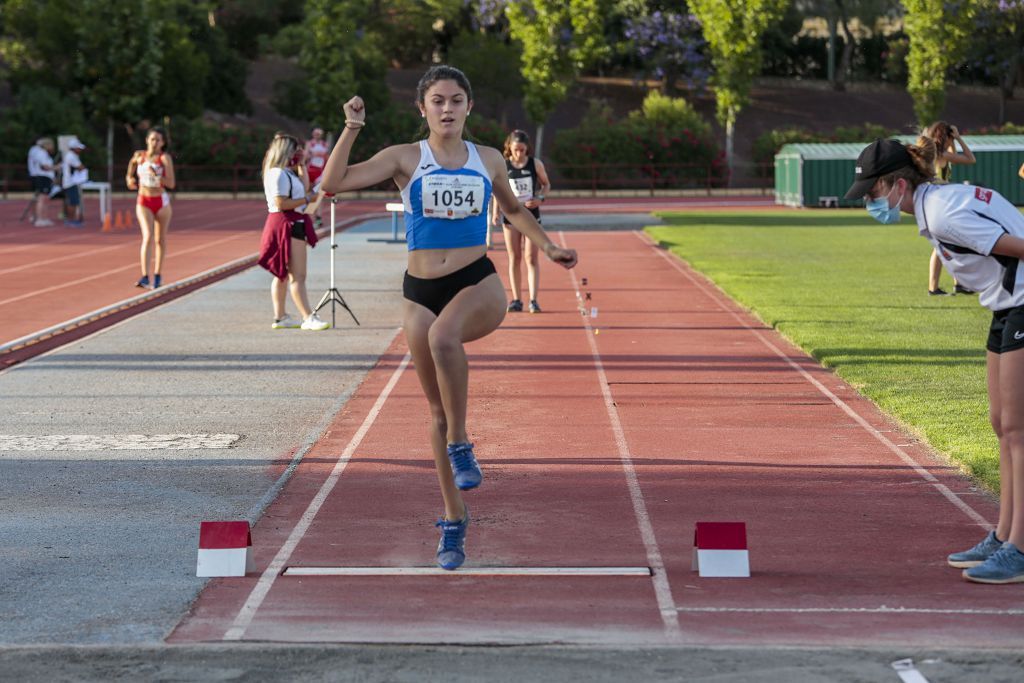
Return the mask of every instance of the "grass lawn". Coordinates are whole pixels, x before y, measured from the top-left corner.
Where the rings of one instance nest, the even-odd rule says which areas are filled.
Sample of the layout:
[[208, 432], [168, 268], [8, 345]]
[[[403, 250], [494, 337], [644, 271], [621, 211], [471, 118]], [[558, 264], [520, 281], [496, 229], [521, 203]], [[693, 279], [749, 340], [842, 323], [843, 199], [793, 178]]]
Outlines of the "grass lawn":
[[[998, 444], [988, 422], [984, 348], [991, 314], [979, 305], [976, 296], [929, 297], [926, 292], [930, 244], [918, 235], [915, 222], [906, 215], [898, 226], [879, 226], [862, 210], [797, 210], [761, 212], [662, 213], [667, 226], [647, 228], [649, 234], [717, 283], [728, 294], [816, 358], [993, 491], [999, 490]], [[951, 278], [944, 272], [941, 286], [951, 292]]]

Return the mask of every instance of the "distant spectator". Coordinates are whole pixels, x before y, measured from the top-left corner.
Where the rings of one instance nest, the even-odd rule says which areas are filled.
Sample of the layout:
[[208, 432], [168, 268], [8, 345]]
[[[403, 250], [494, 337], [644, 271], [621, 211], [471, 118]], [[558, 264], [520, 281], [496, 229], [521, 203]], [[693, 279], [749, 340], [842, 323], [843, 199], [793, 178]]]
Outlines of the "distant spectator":
[[[304, 160], [307, 167], [310, 187], [317, 189], [316, 185], [324, 169], [330, 150], [330, 146], [324, 138], [324, 131], [319, 127], [312, 130], [310, 139], [306, 141], [304, 151]], [[320, 208], [319, 202], [314, 202], [315, 212], [318, 225], [320, 220], [319, 212]]]
[[68, 152], [63, 156], [62, 173], [62, 184], [64, 189], [67, 208], [67, 215], [64, 223], [70, 227], [79, 228], [83, 226], [80, 185], [88, 181], [88, 169], [82, 164], [79, 153], [87, 147], [76, 137], [72, 137], [68, 144]]
[[36, 227], [50, 226], [54, 223], [47, 218], [47, 211], [49, 196], [54, 183], [55, 176], [53, 154], [56, 149], [52, 138], [45, 137], [37, 140], [34, 146], [29, 150], [27, 160], [28, 170], [35, 199], [33, 222]]
[[[919, 141], [925, 139], [929, 140], [936, 146], [935, 176], [945, 182], [950, 182], [953, 164], [976, 164], [976, 158], [960, 135], [957, 128], [944, 121], [937, 121], [924, 130]], [[929, 264], [929, 282], [928, 289], [929, 295], [943, 295], [948, 294], [938, 286], [942, 268], [939, 254], [933, 249]], [[954, 293], [965, 294], [973, 294], [973, 291], [959, 284], [954, 277]], [[960, 145], [962, 152], [956, 152], [956, 142]]]
[[[274, 276], [271, 287], [272, 303], [274, 314], [272, 329], [298, 328], [317, 331], [328, 329], [330, 325], [319, 318], [309, 304], [306, 286], [307, 258], [307, 244], [311, 247], [317, 243], [317, 237], [312, 225], [312, 218], [300, 211], [317, 196], [310, 189], [303, 160], [304, 154], [299, 140], [290, 135], [278, 132], [268, 147], [262, 165], [262, 170], [268, 215], [264, 226], [258, 263]], [[286, 291], [290, 292], [293, 301], [298, 309], [301, 319], [292, 318], [286, 311]]]
[[[166, 250], [166, 239], [172, 215], [172, 210], [168, 190], [174, 190], [176, 181], [173, 161], [167, 149], [167, 137], [163, 128], [153, 127], [146, 136], [147, 149], [136, 151], [130, 160], [126, 177], [126, 184], [129, 189], [138, 191], [136, 214], [142, 235], [140, 254], [141, 278], [134, 284], [141, 288], [159, 288], [161, 284], [161, 272]], [[150, 278], [150, 251], [152, 251], [152, 282]]]

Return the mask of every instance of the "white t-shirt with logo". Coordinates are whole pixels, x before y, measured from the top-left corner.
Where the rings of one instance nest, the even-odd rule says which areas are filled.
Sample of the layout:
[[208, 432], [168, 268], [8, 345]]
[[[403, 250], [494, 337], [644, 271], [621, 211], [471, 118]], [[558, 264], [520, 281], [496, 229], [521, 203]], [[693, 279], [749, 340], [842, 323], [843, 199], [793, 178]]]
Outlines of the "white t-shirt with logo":
[[[276, 197], [283, 197], [291, 199], [297, 199], [304, 198], [306, 194], [302, 181], [295, 173], [279, 167], [275, 167], [268, 170], [264, 175], [264, 187], [269, 213], [280, 212], [274, 201]], [[302, 211], [301, 206], [293, 210]]]
[[992, 249], [1001, 236], [1008, 235], [1024, 239], [1024, 217], [1019, 210], [997, 192], [973, 185], [928, 183], [919, 186], [914, 195], [915, 214], [920, 233], [934, 245], [946, 269], [960, 284], [979, 293], [979, 302], [990, 310], [997, 311], [1024, 305], [1024, 269], [1017, 258], [991, 254]]
[[[39, 145], [34, 145], [29, 152], [27, 162], [29, 176], [43, 176], [54, 180], [55, 174], [53, 168], [53, 159], [46, 149]], [[46, 166], [51, 167], [46, 171]]]

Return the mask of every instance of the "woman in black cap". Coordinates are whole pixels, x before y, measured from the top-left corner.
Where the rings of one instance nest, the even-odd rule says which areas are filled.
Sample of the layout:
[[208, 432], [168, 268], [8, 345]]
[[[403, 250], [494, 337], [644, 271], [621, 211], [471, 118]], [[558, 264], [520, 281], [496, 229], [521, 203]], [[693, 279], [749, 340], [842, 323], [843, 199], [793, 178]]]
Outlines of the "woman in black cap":
[[915, 145], [905, 145], [895, 140], [877, 140], [864, 149], [857, 160], [856, 179], [845, 198], [864, 198], [868, 212], [882, 224], [899, 223], [901, 212], [914, 215], [921, 235], [932, 243], [951, 275], [964, 285], [980, 294], [979, 302], [994, 312], [987, 344], [987, 372], [991, 422], [999, 440], [1001, 487], [998, 526], [973, 548], [947, 556], [949, 565], [964, 569], [963, 576], [970, 581], [998, 584], [1024, 582], [1024, 475], [1024, 268], [1019, 267], [1024, 254], [1024, 215], [994, 190], [970, 185], [934, 183], [935, 146], [926, 139]]

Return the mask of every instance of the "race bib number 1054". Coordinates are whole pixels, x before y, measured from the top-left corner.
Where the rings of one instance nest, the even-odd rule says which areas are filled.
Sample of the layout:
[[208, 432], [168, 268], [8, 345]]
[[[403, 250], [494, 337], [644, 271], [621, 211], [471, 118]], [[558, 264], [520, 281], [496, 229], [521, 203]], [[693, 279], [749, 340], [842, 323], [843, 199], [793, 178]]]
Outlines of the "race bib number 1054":
[[485, 191], [484, 179], [478, 176], [433, 174], [422, 177], [422, 197], [423, 215], [427, 217], [449, 219], [460, 219], [481, 214], [486, 207], [483, 206]]

